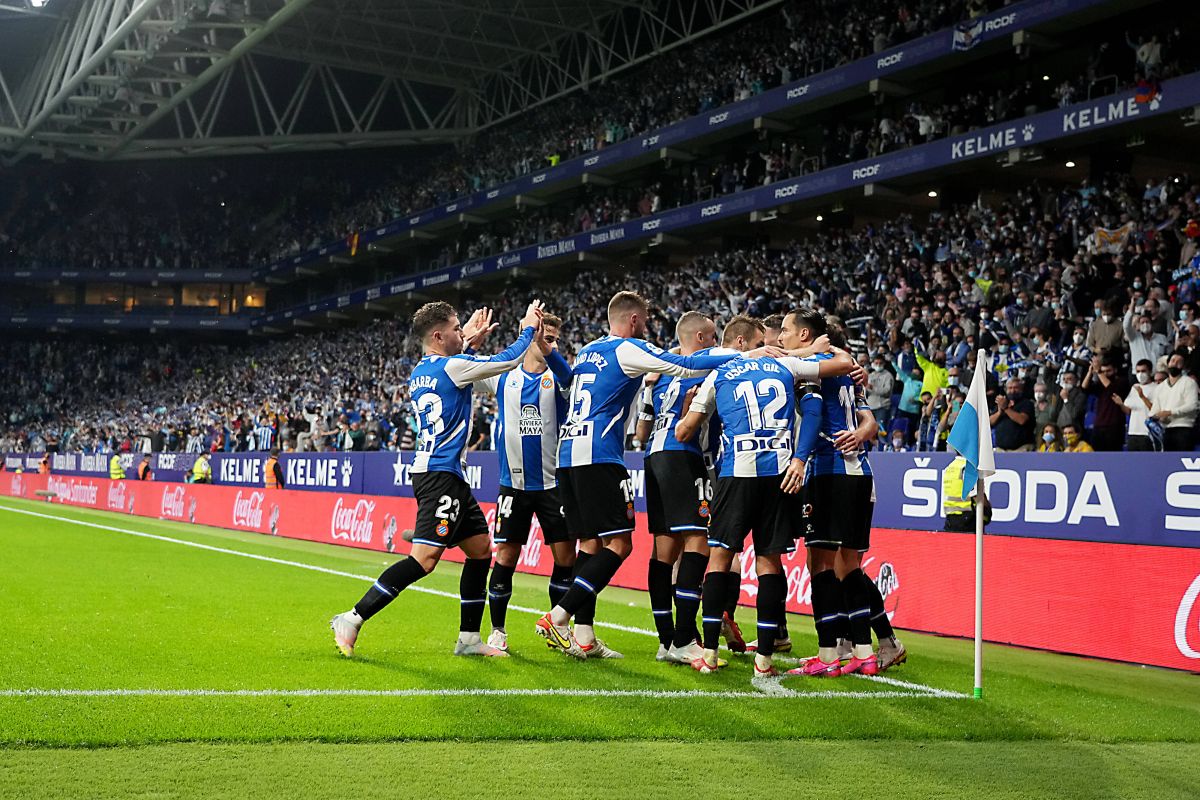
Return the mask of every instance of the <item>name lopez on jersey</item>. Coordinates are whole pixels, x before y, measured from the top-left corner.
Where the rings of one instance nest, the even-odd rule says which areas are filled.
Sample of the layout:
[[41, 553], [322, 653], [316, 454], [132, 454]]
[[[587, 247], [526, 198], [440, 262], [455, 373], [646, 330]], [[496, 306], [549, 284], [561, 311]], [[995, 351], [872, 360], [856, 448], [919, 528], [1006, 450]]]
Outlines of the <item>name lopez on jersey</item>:
[[595, 352], [586, 352], [580, 354], [576, 360], [576, 367], [585, 364], [594, 364], [599, 369], [603, 369], [607, 367], [609, 363], [607, 359], [602, 354]]

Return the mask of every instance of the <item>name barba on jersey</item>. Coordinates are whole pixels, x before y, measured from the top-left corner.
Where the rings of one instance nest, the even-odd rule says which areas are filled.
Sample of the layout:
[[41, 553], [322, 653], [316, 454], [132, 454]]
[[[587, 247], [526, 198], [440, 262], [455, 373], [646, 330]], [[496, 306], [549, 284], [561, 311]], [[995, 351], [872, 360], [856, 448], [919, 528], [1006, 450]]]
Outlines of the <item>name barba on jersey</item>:
[[425, 389], [436, 390], [438, 381], [436, 377], [425, 375], [413, 377], [409, 383], [410, 393], [423, 388]]

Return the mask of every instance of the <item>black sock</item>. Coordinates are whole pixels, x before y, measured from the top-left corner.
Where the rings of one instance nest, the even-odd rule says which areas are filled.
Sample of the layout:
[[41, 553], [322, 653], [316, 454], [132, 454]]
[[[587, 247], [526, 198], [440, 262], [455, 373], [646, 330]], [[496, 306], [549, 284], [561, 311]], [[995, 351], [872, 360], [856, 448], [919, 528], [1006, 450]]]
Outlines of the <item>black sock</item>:
[[664, 646], [670, 646], [674, 636], [674, 623], [672, 613], [672, 565], [652, 558], [648, 564], [648, 589], [655, 626], [660, 643]]
[[719, 573], [723, 576], [724, 584], [724, 595], [725, 599], [724, 612], [729, 614], [730, 618], [733, 619], [737, 610], [740, 597], [741, 587], [741, 575], [739, 571], [731, 571], [726, 573]]
[[862, 581], [859, 576], [863, 574], [861, 569], [857, 569], [845, 577], [842, 581], [843, 589], [846, 600], [848, 625], [850, 630], [850, 640], [855, 645], [865, 645], [870, 646], [872, 642], [870, 619], [870, 598]]
[[[596, 602], [594, 595], [588, 595], [583, 601], [573, 615], [577, 624], [594, 625]], [[577, 560], [573, 569], [571, 579], [568, 583], [568, 593], [574, 585], [574, 578], [580, 575], [583, 568], [595, 555], [581, 551], [577, 556]], [[561, 598], [558, 605], [562, 605]]]
[[811, 591], [813, 612], [819, 647], [836, 647], [840, 629], [842, 607], [840, 582], [832, 569], [827, 569], [813, 576], [811, 580]]
[[479, 633], [483, 615], [488, 574], [491, 563], [490, 557], [482, 559], [465, 559], [460, 578], [460, 631]]
[[787, 625], [787, 595], [786, 576], [785, 579], [785, 588], [783, 597], [779, 607], [778, 618], [778, 628], [777, 639], [782, 640], [789, 638], [789, 633]]
[[686, 552], [682, 555], [676, 579], [675, 597], [676, 621], [673, 644], [677, 647], [684, 647], [700, 637], [696, 624], [696, 618], [701, 605], [701, 587], [708, 561], [705, 555], [693, 552]]
[[[588, 560], [584, 569], [578, 572], [571, 588], [560, 603], [561, 607], [574, 617], [577, 624], [594, 624], [595, 602], [596, 596], [604, 589], [623, 563], [623, 559], [611, 550], [603, 549]], [[592, 619], [584, 620], [582, 611], [590, 607]]]
[[548, 591], [551, 608], [557, 606], [570, 587], [574, 569], [573, 565], [562, 566], [555, 564], [549, 579]]
[[363, 620], [367, 620], [389, 604], [401, 591], [427, 574], [416, 559], [409, 557], [388, 567], [375, 583], [355, 606], [355, 610]]
[[786, 580], [782, 574], [759, 574], [759, 592], [757, 600], [757, 613], [758, 653], [765, 656], [773, 656], [775, 640], [778, 634], [778, 614], [782, 599], [786, 594]]
[[857, 572], [861, 583], [870, 603], [870, 624], [880, 642], [890, 638], [894, 637], [894, 631], [884, 607], [884, 599], [876, 583], [869, 578], [860, 568]]
[[728, 584], [725, 572], [709, 572], [703, 582], [703, 644], [706, 649], [716, 650], [718, 647], [725, 606], [724, 593]]
[[492, 568], [491, 574], [488, 586], [488, 604], [492, 629], [505, 628], [507, 608], [512, 594], [512, 581], [516, 566], [504, 566], [497, 562]]

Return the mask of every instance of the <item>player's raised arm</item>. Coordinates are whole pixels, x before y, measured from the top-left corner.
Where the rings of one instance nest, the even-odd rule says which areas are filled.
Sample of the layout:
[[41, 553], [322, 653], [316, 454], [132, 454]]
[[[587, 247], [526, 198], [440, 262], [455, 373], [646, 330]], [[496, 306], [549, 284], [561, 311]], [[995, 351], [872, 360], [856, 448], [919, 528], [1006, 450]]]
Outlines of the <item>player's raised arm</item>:
[[720, 354], [716, 355], [698, 354], [687, 356], [676, 355], [660, 349], [640, 339], [627, 339], [616, 348], [615, 354], [624, 373], [631, 378], [650, 373], [660, 373], [684, 378], [699, 377], [729, 361], [735, 356]]
[[479, 356], [457, 355], [449, 358], [445, 366], [446, 375], [459, 387], [502, 374], [519, 365], [526, 351], [532, 343], [541, 323], [542, 310], [540, 301], [534, 301], [528, 308], [525, 316], [521, 321], [522, 332], [516, 341], [501, 353], [489, 357]]
[[833, 377], [850, 374], [858, 365], [851, 355], [841, 350], [834, 349], [828, 353], [804, 357], [789, 355], [777, 360], [799, 380], [813, 381], [820, 378]]

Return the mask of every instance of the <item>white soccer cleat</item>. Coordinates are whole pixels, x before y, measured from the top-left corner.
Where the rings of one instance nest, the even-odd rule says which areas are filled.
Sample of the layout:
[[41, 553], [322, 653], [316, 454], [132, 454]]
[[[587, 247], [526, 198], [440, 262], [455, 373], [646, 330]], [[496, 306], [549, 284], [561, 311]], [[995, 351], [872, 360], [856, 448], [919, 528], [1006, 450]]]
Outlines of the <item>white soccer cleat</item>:
[[360, 625], [355, 624], [346, 613], [335, 615], [330, 621], [330, 627], [333, 631], [337, 648], [346, 657], [352, 657]]
[[704, 648], [696, 641], [694, 640], [688, 644], [681, 647], [677, 647], [673, 645], [669, 648], [667, 655], [667, 660], [673, 663], [682, 664], [692, 664], [698, 659], [703, 658], [704, 652]]
[[670, 661], [668, 647], [667, 647], [660, 643], [658, 649], [655, 659], [658, 662], [666, 662]]
[[567, 655], [582, 660], [588, 657], [587, 653], [576, 640], [570, 627], [566, 625], [560, 626], [554, 625], [551, 619], [551, 615], [547, 613], [540, 618], [535, 624], [535, 632], [545, 640], [549, 648], [558, 649]]
[[878, 667], [880, 672], [905, 662], [907, 658], [907, 652], [902, 642], [893, 636], [888, 639], [881, 640], [877, 651]]
[[623, 659], [624, 655], [607, 646], [603, 641], [598, 638], [591, 643], [578, 645], [585, 654], [587, 659]]
[[481, 641], [467, 642], [458, 641], [455, 646], [454, 651], [454, 656], [508, 657], [508, 653], [489, 644]]
[[489, 636], [487, 644], [499, 650], [508, 651], [508, 643], [506, 631], [502, 629], [493, 629]]

